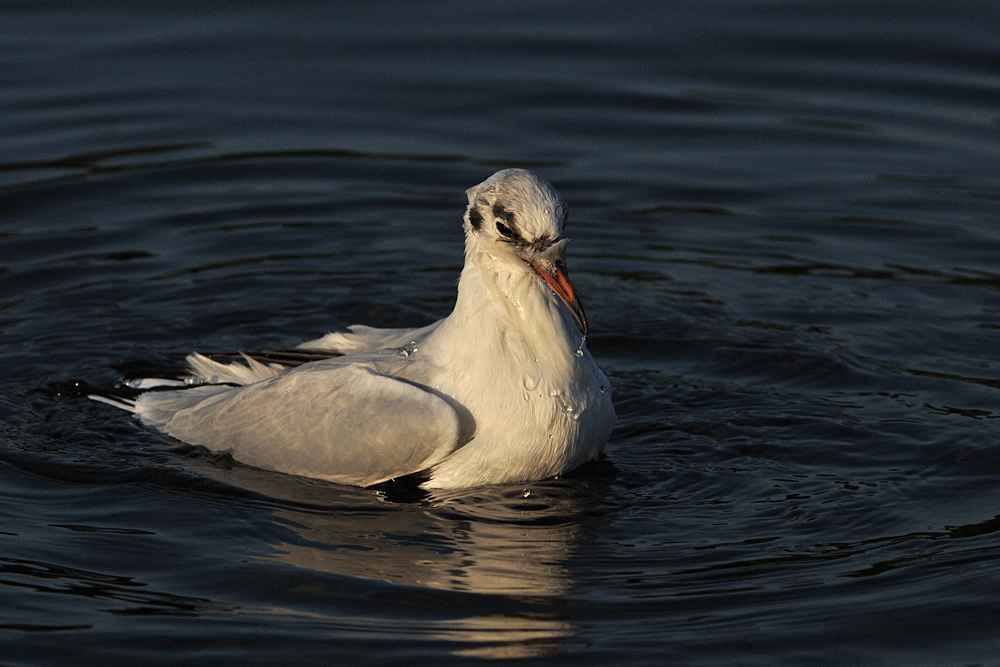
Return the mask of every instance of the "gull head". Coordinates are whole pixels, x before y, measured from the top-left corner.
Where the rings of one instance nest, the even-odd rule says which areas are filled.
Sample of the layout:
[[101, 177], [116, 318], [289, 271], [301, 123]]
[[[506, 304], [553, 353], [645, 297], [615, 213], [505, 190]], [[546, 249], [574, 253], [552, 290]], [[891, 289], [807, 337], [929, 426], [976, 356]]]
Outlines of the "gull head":
[[583, 308], [568, 277], [564, 256], [567, 239], [560, 238], [569, 209], [551, 184], [535, 173], [521, 169], [507, 169], [498, 172], [480, 184], [466, 191], [469, 203], [464, 217], [467, 240], [492, 259], [509, 266], [512, 270], [526, 271], [545, 283], [568, 307], [582, 333], [587, 334], [587, 322]]

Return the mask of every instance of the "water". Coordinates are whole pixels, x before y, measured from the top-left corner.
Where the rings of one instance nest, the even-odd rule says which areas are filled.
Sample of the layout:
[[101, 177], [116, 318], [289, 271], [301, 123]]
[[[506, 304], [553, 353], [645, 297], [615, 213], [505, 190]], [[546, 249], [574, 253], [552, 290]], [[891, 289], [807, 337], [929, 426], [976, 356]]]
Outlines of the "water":
[[[716, 1], [699, 3], [380, 3], [373, 5], [210, 3], [3, 3], [0, 12], [0, 355], [6, 376], [0, 396], [0, 638], [6, 664], [472, 664], [496, 658], [550, 665], [1000, 664], [1000, 453], [997, 449], [1000, 215], [1000, 36], [993, 3]], [[450, 312], [461, 262], [463, 190], [504, 166], [531, 166], [552, 181], [571, 205], [569, 267], [592, 327], [586, 344], [611, 378], [620, 421], [603, 458], [557, 480], [460, 492], [422, 500], [257, 471], [148, 434], [107, 406], [53, 393], [52, 383], [78, 381], [106, 387], [139, 365], [174, 366], [190, 350], [221, 351], [290, 345], [353, 323], [416, 327]]]

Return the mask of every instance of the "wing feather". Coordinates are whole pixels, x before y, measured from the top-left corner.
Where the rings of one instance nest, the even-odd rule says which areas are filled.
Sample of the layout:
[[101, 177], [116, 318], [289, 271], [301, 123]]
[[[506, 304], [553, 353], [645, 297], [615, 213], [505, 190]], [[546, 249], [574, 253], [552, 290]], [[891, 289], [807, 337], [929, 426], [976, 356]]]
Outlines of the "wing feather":
[[461, 444], [462, 426], [458, 413], [447, 401], [418, 384], [385, 375], [368, 363], [339, 363], [335, 360], [304, 365], [291, 371], [244, 386], [205, 386], [179, 390], [148, 392], [137, 397], [135, 413], [146, 424], [180, 440], [218, 451], [230, 451], [236, 460], [257, 467], [355, 485], [369, 485], [422, 470], [444, 459]]
[[404, 346], [412, 342], [419, 343], [440, 326], [444, 320], [439, 320], [429, 325], [418, 328], [376, 328], [363, 325], [350, 325], [347, 332], [334, 332], [317, 339], [301, 343], [299, 348], [317, 351], [326, 350], [347, 354], [387, 348]]

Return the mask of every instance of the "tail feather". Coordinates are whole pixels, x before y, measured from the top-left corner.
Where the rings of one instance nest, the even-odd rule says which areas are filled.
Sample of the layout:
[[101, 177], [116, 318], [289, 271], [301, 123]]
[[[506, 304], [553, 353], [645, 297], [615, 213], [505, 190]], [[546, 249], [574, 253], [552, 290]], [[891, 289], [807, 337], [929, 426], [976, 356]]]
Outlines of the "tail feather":
[[292, 367], [318, 360], [340, 356], [340, 352], [328, 349], [290, 348], [255, 352], [208, 356], [197, 353], [188, 354], [186, 369], [161, 367], [136, 361], [121, 368], [125, 378], [111, 390], [97, 389], [82, 381], [54, 383], [51, 388], [58, 396], [83, 397], [131, 412], [148, 425], [161, 426], [172, 412], [181, 407], [204, 399], [207, 395], [236, 386], [254, 383], [277, 375]]
[[243, 362], [221, 363], [198, 353], [191, 353], [186, 359], [193, 375], [208, 384], [220, 384], [224, 383], [244, 385], [259, 381], [279, 374], [285, 370], [285, 366], [276, 363], [262, 364], [246, 354], [241, 354]]
[[134, 413], [136, 412], [136, 403], [134, 399], [103, 394], [87, 394], [87, 398], [99, 402]]

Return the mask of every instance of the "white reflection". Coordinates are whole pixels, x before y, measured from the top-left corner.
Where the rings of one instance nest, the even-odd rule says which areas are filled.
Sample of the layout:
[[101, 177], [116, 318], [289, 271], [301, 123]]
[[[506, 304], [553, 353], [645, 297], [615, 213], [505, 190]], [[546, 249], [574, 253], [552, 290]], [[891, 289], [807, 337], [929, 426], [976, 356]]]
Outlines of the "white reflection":
[[[266, 496], [277, 520], [290, 528], [302, 539], [288, 539], [274, 545], [274, 560], [317, 571], [387, 582], [401, 586], [523, 598], [558, 597], [573, 585], [565, 563], [586, 539], [582, 519], [587, 505], [599, 502], [595, 494], [558, 481], [511, 487], [490, 487], [438, 495], [417, 503], [391, 503], [376, 492], [272, 473], [238, 465], [229, 470], [199, 465], [199, 473], [208, 473], [216, 479]], [[521, 657], [547, 653], [576, 631], [567, 620], [539, 615], [497, 614], [494, 603], [492, 611], [459, 619], [422, 621], [423, 635], [473, 645], [456, 649], [457, 654], [482, 657]]]

